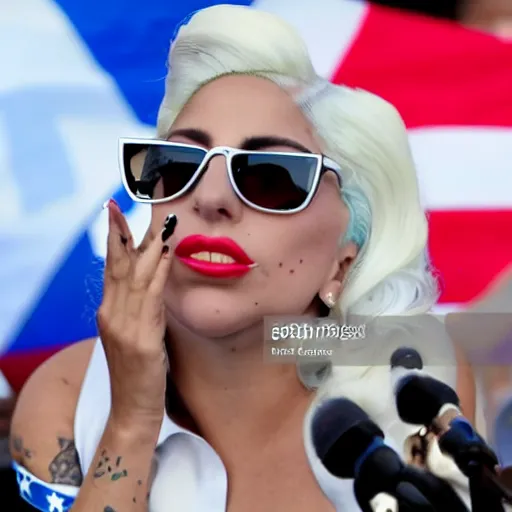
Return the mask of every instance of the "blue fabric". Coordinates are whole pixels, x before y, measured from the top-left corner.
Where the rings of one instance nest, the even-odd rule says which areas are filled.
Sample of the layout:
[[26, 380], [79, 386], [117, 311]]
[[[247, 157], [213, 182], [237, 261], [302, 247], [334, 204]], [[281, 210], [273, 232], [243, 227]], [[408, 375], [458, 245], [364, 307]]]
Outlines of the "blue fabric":
[[[133, 117], [133, 121], [143, 127], [154, 126], [160, 101], [163, 97], [167, 58], [171, 40], [193, 12], [220, 3], [250, 5], [252, 1], [154, 0], [143, 2], [135, 0], [45, 0], [52, 11], [60, 9], [64, 15], [61, 24], [69, 24], [80, 46], [91, 53], [93, 66], [110, 77], [121, 106], [113, 104], [110, 97], [102, 96], [102, 90], [94, 86], [76, 87], [67, 83], [42, 85], [21, 67], [13, 68], [27, 84], [0, 96], [0, 111], [4, 115], [12, 174], [23, 211], [20, 222], [27, 221], [29, 215], [38, 215], [74, 194], [81, 194], [80, 181], [75, 165], [77, 156], [71, 154], [69, 140], [59, 123], [70, 116], [89, 127], [90, 133], [96, 133], [98, 123], [116, 121], [123, 116], [119, 111], [127, 106]], [[5, 306], [0, 303], [0, 321], [15, 323], [0, 348], [7, 346], [10, 353], [48, 349], [96, 335], [95, 310], [101, 300], [102, 261], [94, 251], [93, 226], [102, 203], [113, 195], [128, 216], [134, 206], [123, 190], [119, 187], [97, 198], [97, 211], [85, 223], [77, 224], [71, 239], [66, 239], [56, 252], [61, 254], [39, 271], [47, 276], [35, 291], [36, 299], [27, 298], [20, 319], [15, 321], [9, 311], [9, 298], [5, 297]], [[0, 232], [0, 254], [13, 259], [1, 279], [5, 289], [19, 289], [20, 279], [36, 281], [23, 267], [24, 263], [32, 268], [39, 266], [37, 248], [31, 248], [31, 235], [21, 238], [8, 232], [3, 239]], [[124, 129], [112, 128], [117, 136], [136, 136], [128, 126]], [[38, 151], [27, 151], [27, 140], [39, 147]], [[54, 48], [50, 48], [50, 60], [59, 61]], [[43, 229], [58, 230], [59, 226], [46, 225]], [[90, 69], [90, 61], [84, 60], [83, 68]], [[19, 253], [25, 256], [23, 264], [18, 263]], [[21, 303], [25, 292], [19, 292]]]
[[196, 0], [150, 0], [143, 2], [136, 0], [92, 0], [85, 2], [78, 0], [57, 0], [98, 62], [115, 80], [121, 92], [134, 110], [140, 121], [151, 125], [155, 124], [159, 104], [163, 96], [166, 70], [166, 62], [171, 41], [180, 25], [187, 22], [192, 12], [218, 4], [251, 5], [251, 0], [228, 1]]
[[76, 497], [55, 490], [55, 486], [43, 482], [29, 473], [27, 470], [13, 462], [13, 467], [16, 473], [17, 480], [19, 487], [21, 497], [36, 509], [45, 512], [65, 512], [70, 509]]

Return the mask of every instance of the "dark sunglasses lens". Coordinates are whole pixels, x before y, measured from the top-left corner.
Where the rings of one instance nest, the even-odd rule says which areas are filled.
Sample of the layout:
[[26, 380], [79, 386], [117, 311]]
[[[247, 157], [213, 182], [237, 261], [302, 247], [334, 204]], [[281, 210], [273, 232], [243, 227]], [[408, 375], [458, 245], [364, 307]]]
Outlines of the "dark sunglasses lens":
[[295, 209], [303, 205], [314, 184], [314, 180], [317, 167], [317, 159], [313, 157], [256, 153], [254, 154], [243, 154], [234, 156], [232, 162], [234, 180], [241, 194], [250, 202], [263, 208], [276, 211], [286, 211]]
[[205, 152], [198, 148], [191, 148], [179, 146], [173, 146], [133, 143], [125, 143], [123, 153], [124, 171], [129, 190], [136, 196], [142, 199], [161, 199], [170, 197], [178, 193], [188, 184], [204, 158]]

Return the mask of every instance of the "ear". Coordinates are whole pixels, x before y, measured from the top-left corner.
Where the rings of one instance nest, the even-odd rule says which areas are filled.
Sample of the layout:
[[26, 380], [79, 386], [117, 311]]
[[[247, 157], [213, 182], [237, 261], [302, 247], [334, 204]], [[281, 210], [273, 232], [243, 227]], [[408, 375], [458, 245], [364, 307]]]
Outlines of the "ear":
[[324, 303], [331, 309], [338, 301], [342, 292], [343, 284], [348, 272], [358, 253], [358, 248], [356, 244], [352, 242], [350, 242], [343, 245], [338, 251], [336, 260], [334, 261], [330, 272], [327, 277], [326, 281], [319, 292], [319, 296]]

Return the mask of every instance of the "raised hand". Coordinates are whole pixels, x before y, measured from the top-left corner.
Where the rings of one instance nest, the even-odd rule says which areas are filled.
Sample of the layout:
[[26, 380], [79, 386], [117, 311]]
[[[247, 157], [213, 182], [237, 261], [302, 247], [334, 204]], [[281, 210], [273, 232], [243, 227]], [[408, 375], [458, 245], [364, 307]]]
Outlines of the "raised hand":
[[108, 205], [109, 225], [103, 299], [97, 314], [97, 321], [108, 364], [111, 384], [111, 420], [120, 425], [132, 426], [134, 422], [139, 424], [149, 422], [160, 424], [164, 412], [167, 360], [164, 338], [166, 328], [163, 293], [171, 263], [171, 256], [167, 242], [174, 231], [177, 220], [175, 215], [168, 215], [160, 237], [156, 236], [148, 243], [143, 252], [136, 250], [127, 222], [117, 204], [111, 200]]

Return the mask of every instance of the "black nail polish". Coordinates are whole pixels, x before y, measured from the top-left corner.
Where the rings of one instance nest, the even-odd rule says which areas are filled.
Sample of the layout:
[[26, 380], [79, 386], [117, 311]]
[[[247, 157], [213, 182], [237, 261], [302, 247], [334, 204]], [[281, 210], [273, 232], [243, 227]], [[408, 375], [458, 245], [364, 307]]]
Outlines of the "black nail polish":
[[169, 237], [173, 234], [176, 227], [177, 222], [177, 218], [175, 214], [171, 214], [169, 215], [168, 215], [164, 223], [164, 227], [162, 233], [162, 242], [166, 242]]
[[125, 236], [121, 235], [120, 236], [120, 240], [123, 245], [126, 245], [128, 241], [128, 240]]
[[165, 245], [162, 248], [162, 254], [167, 254], [169, 251], [169, 247]]

